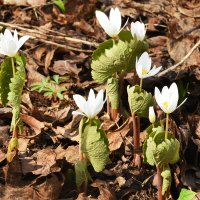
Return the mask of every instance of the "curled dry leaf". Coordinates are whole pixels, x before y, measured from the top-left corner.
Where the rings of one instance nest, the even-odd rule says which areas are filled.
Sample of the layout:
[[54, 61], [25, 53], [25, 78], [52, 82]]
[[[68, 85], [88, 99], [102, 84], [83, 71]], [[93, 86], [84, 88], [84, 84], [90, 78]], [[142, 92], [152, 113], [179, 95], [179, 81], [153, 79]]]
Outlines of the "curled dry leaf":
[[93, 187], [97, 187], [99, 189], [100, 193], [99, 197], [98, 195], [98, 200], [117, 200], [115, 194], [111, 189], [109, 185], [106, 181], [96, 179], [91, 185]]
[[82, 19], [79, 21], [74, 22], [74, 24], [73, 24], [76, 28], [80, 28], [83, 32], [84, 33], [88, 34], [89, 33], [94, 33], [94, 30], [91, 25], [87, 23], [84, 19]]
[[67, 162], [73, 164], [75, 164], [79, 159], [79, 147], [78, 145], [74, 146], [70, 146], [66, 149], [64, 149], [60, 146], [62, 145], [58, 146], [55, 150], [56, 156], [56, 160], [62, 159], [66, 159]]
[[64, 176], [61, 175], [63, 174], [57, 175], [53, 173], [49, 176], [44, 178], [38, 178], [34, 184], [32, 184], [33, 194], [33, 199], [44, 199], [52, 200], [59, 199], [60, 194], [62, 187], [64, 184]]
[[67, 75], [75, 76], [73, 75], [77, 76], [81, 70], [81, 68], [77, 68], [76, 64], [72, 61], [68, 60], [58, 60], [60, 61], [55, 61], [52, 68], [50, 69], [53, 71], [59, 74], [60, 75], [64, 75], [69, 74]]
[[42, 129], [45, 127], [44, 123], [39, 121], [33, 117], [25, 114], [21, 114], [21, 118], [23, 122], [27, 124], [35, 131], [36, 135], [40, 134]]
[[123, 138], [127, 135], [130, 130], [131, 123], [131, 119], [130, 118], [126, 120], [122, 126], [114, 131], [110, 132], [109, 131], [107, 135], [109, 142], [109, 147], [110, 151], [112, 151], [116, 150], [120, 148], [122, 143], [123, 143]]
[[21, 161], [21, 167], [23, 174], [32, 173], [36, 175], [46, 176], [54, 172], [59, 172], [60, 170], [60, 169], [56, 164], [56, 155], [54, 150], [50, 149], [44, 149], [32, 155], [32, 157], [27, 157], [22, 154], [20, 159]]

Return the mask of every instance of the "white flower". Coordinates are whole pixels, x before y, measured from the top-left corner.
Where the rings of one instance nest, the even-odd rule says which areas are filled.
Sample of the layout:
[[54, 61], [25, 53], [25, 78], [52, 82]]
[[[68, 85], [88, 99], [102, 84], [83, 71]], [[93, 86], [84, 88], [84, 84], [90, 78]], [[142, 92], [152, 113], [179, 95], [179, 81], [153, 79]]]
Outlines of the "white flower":
[[0, 39], [0, 53], [7, 56], [11, 57], [15, 56], [18, 51], [23, 44], [29, 39], [29, 36], [26, 35], [18, 39], [18, 35], [16, 30], [15, 29], [13, 36], [12, 34], [7, 28], [4, 33], [3, 35], [1, 32]]
[[152, 106], [150, 107], [149, 108], [149, 120], [151, 123], [155, 123], [156, 119], [155, 111], [154, 110], [153, 106]]
[[[113, 38], [117, 36], [123, 28], [121, 30], [121, 25], [122, 23], [120, 10], [117, 8], [111, 8], [109, 16], [109, 19], [104, 13], [100, 11], [96, 11], [95, 13], [98, 21], [102, 27], [109, 36]], [[124, 26], [125, 26], [127, 22], [126, 22]]]
[[136, 35], [137, 40], [143, 41], [145, 37], [146, 31], [146, 29], [144, 23], [142, 23], [138, 21], [134, 22], [136, 23], [132, 22], [131, 25], [131, 32], [133, 37], [135, 37]]
[[140, 57], [138, 61], [136, 57], [136, 71], [139, 77], [139, 78], [143, 79], [148, 77], [153, 76], [159, 72], [162, 67], [163, 66], [161, 66], [157, 68], [154, 66], [151, 70], [151, 59], [148, 54], [147, 52], [144, 52]]
[[88, 100], [86, 102], [85, 98], [80, 95], [76, 94], [77, 95], [73, 95], [73, 98], [75, 102], [81, 111], [82, 112], [74, 111], [71, 113], [75, 115], [80, 114], [86, 116], [91, 119], [93, 118], [102, 110], [104, 102], [103, 97], [104, 93], [103, 90], [100, 90], [97, 95], [95, 99], [95, 95], [94, 92], [91, 88], [88, 96]]
[[177, 107], [179, 97], [178, 90], [176, 83], [172, 83], [169, 89], [167, 86], [164, 86], [161, 92], [159, 90], [156, 86], [155, 89], [155, 98], [157, 103], [164, 112], [168, 114], [171, 113], [184, 103], [186, 100], [186, 99]]

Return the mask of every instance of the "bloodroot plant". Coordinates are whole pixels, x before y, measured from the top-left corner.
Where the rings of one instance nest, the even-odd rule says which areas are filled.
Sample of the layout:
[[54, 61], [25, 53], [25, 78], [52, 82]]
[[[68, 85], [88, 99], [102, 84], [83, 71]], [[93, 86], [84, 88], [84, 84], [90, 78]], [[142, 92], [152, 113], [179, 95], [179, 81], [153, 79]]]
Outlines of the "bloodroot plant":
[[75, 111], [71, 114], [77, 115], [79, 114], [84, 116], [81, 121], [79, 127], [79, 161], [75, 164], [76, 180], [76, 184], [79, 189], [83, 184], [86, 190], [88, 180], [92, 179], [91, 178], [87, 168], [88, 165], [91, 164], [96, 172], [102, 171], [107, 163], [109, 155], [108, 142], [105, 132], [101, 128], [101, 123], [96, 117], [98, 113], [102, 110], [105, 101], [102, 96], [104, 95], [103, 90], [100, 90], [95, 98], [94, 90], [93, 92], [92, 88], [89, 93], [88, 99], [87, 101], [81, 96], [77, 94], [73, 96], [74, 99], [81, 112]]
[[155, 98], [157, 103], [160, 107], [166, 114], [166, 123], [165, 130], [163, 125], [159, 122], [155, 122], [155, 114], [152, 108], [150, 108], [149, 117], [152, 124], [151, 126], [147, 128], [148, 137], [144, 144], [143, 148], [144, 152], [144, 161], [148, 163], [153, 166], [157, 166], [158, 186], [158, 199], [161, 200], [167, 191], [171, 184], [171, 173], [170, 169], [169, 164], [175, 164], [179, 159], [180, 142], [177, 140], [172, 132], [169, 132], [168, 128], [169, 114], [171, 113], [186, 101], [186, 99], [177, 107], [179, 97], [178, 90], [176, 83], [174, 83], [168, 88], [167, 86], [163, 87], [162, 92], [161, 93], [157, 87], [155, 89]]
[[[107, 111], [112, 120], [116, 120], [119, 113], [121, 103], [119, 98], [122, 94], [122, 88], [124, 76], [129, 72], [134, 69], [134, 64], [137, 56], [141, 55], [148, 47], [147, 43], [142, 40], [143, 36], [140, 37], [140, 39], [137, 39], [137, 34], [132, 35], [131, 31], [126, 30], [122, 30], [121, 25], [121, 14], [118, 8], [111, 8], [109, 18], [101, 11], [96, 11], [96, 15], [97, 19], [102, 27], [105, 31], [112, 39], [107, 40], [99, 45], [97, 49], [93, 52], [91, 65], [92, 69], [92, 75], [93, 79], [100, 83], [106, 83], [107, 103]], [[135, 29], [138, 28], [136, 23]], [[136, 32], [138, 33], [141, 30], [137, 30]]]
[[140, 167], [141, 165], [141, 158], [137, 151], [140, 147], [140, 135], [139, 137], [140, 131], [140, 117], [144, 117], [148, 118], [149, 107], [154, 105], [153, 99], [151, 94], [144, 90], [142, 88], [143, 79], [153, 76], [159, 72], [162, 67], [161, 66], [157, 68], [155, 66], [151, 69], [152, 62], [147, 52], [144, 52], [140, 57], [139, 59], [136, 59], [136, 70], [137, 74], [140, 79], [140, 85], [136, 85], [131, 87], [129, 85], [127, 88], [129, 105], [132, 114], [133, 122], [134, 142], [133, 140], [134, 146], [134, 165]]
[[12, 107], [12, 119], [11, 126], [10, 130], [12, 131], [12, 138], [10, 141], [8, 146], [7, 157], [8, 162], [12, 161], [13, 154], [12, 154], [15, 149], [17, 149], [18, 141], [18, 136], [22, 131], [22, 123], [20, 117], [20, 105], [22, 92], [25, 82], [26, 73], [25, 70], [26, 61], [23, 54], [18, 54], [18, 52], [21, 47], [29, 38], [29, 36], [24, 36], [18, 39], [18, 35], [16, 29], [14, 32], [14, 36], [7, 28], [4, 33], [5, 34], [1, 33], [0, 38], [0, 53], [7, 56], [1, 64], [0, 75], [0, 91], [1, 101], [3, 106], [7, 106], [8, 102]]

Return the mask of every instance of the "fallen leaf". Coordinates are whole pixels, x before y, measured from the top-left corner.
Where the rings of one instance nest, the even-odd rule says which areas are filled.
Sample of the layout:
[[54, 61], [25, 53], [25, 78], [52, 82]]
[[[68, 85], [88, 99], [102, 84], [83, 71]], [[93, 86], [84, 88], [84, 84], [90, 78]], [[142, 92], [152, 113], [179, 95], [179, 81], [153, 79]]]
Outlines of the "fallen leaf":
[[83, 32], [84, 33], [88, 34], [89, 33], [94, 33], [94, 30], [92, 26], [83, 19], [79, 20], [81, 21], [77, 21], [72, 24], [77, 28], [80, 28]]
[[64, 180], [65, 180], [63, 175], [58, 175], [53, 173], [49, 176], [44, 178], [38, 178], [35, 183], [31, 185], [32, 189], [34, 190], [33, 193], [33, 199], [35, 199], [54, 200], [59, 199], [60, 194], [62, 187], [64, 184]]
[[27, 124], [35, 131], [36, 135], [40, 134], [42, 129], [45, 127], [44, 123], [39, 121], [33, 117], [25, 114], [22, 114], [20, 115], [23, 122]]
[[93, 187], [97, 187], [99, 189], [100, 193], [99, 197], [98, 195], [98, 200], [116, 200], [116, 197], [114, 193], [111, 189], [108, 183], [105, 181], [100, 180], [96, 179], [91, 185]]
[[59, 75], [63, 75], [67, 74], [72, 76], [76, 75], [77, 76], [81, 70], [81, 68], [77, 68], [76, 64], [72, 61], [68, 60], [58, 60], [60, 61], [55, 61], [53, 67], [50, 69], [53, 71], [59, 74]]
[[109, 143], [109, 147], [110, 151], [112, 151], [116, 150], [120, 148], [122, 143], [123, 143], [123, 138], [127, 135], [130, 130], [131, 119], [130, 118], [126, 120], [123, 125], [114, 131], [110, 132], [107, 133], [107, 135]]

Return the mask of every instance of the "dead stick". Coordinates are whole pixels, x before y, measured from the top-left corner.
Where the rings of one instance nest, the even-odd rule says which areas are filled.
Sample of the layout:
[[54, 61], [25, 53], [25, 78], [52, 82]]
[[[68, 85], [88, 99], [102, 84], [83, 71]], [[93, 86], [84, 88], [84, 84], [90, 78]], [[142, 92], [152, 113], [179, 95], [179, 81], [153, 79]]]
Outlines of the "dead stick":
[[164, 75], [170, 71], [174, 70], [174, 69], [183, 63], [193, 52], [200, 44], [200, 40], [199, 40], [186, 55], [181, 61], [174, 65], [163, 71], [157, 75], [159, 77]]
[[[71, 38], [73, 37], [66, 36], [66, 34], [62, 33], [61, 32], [49, 29], [46, 29], [41, 27], [25, 25], [17, 24], [13, 24], [4, 22], [0, 22], [0, 25], [5, 26], [7, 26], [24, 31], [33, 33], [37, 35], [40, 34], [45, 36], [46, 37], [52, 37], [56, 39], [56, 38], [61, 39], [61, 38], [71, 42], [78, 43], [86, 44], [87, 45], [97, 47], [98, 45], [98, 43], [94, 42], [92, 42], [76, 38]], [[48, 34], [47, 36], [46, 32], [51, 32], [61, 36], [52, 35]], [[35, 30], [36, 28], [38, 30]], [[33, 29], [34, 27], [35, 29]], [[64, 37], [61, 37], [62, 36]]]

